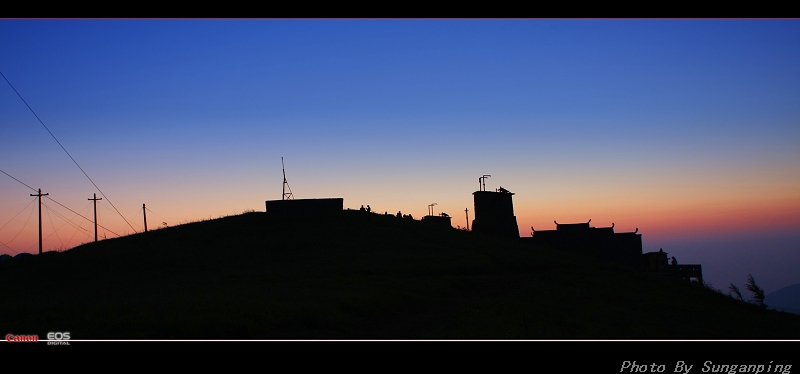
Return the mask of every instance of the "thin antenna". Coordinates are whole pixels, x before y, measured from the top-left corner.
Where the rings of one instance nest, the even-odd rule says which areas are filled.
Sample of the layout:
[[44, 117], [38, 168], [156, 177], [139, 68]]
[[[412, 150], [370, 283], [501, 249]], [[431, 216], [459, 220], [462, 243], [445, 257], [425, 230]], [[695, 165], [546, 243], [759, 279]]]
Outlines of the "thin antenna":
[[479, 191], [486, 191], [485, 184], [485, 179], [489, 177], [491, 177], [491, 175], [484, 175], [481, 177], [479, 177]]
[[[283, 189], [282, 200], [292, 200], [294, 199], [293, 194], [289, 186], [288, 182], [286, 178], [285, 171], [284, 160], [282, 156], [281, 161], [282, 159], [283, 180]], [[289, 192], [285, 192], [288, 188]]]
[[437, 205], [437, 203], [431, 203], [433, 204], [429, 204], [428, 207], [429, 211], [429, 215], [432, 216], [434, 215], [433, 210], [433, 206]]

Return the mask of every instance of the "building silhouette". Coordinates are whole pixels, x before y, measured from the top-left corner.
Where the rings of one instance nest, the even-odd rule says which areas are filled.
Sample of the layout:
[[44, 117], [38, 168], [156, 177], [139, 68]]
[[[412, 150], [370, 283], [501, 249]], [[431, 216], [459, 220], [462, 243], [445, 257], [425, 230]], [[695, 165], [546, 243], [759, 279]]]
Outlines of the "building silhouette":
[[642, 235], [638, 233], [638, 229], [634, 232], [615, 233], [613, 223], [611, 227], [590, 227], [591, 218], [587, 223], [560, 224], [556, 222], [556, 230], [534, 230], [531, 238], [522, 238], [526, 242], [537, 245], [545, 246], [561, 250], [568, 250], [592, 255], [598, 258], [616, 262], [640, 268], [642, 263]]
[[689, 280], [693, 279], [702, 283], [702, 265], [678, 265], [673, 258], [673, 263], [669, 264], [666, 255], [663, 251], [647, 253], [643, 253], [642, 237], [637, 228], [635, 232], [615, 232], [613, 222], [611, 227], [591, 227], [590, 222], [562, 224], [554, 221], [556, 225], [556, 230], [534, 230], [531, 237], [520, 238], [512, 200], [513, 193], [501, 187], [494, 192], [484, 191], [485, 187], [473, 193], [475, 218], [472, 222], [472, 230], [476, 233], [516, 239], [532, 246], [544, 247], [586, 254], [598, 259], [620, 263], [640, 270], [674, 276]]
[[427, 215], [422, 217], [421, 221], [428, 224], [439, 227], [452, 228], [451, 217], [445, 213], [442, 213], [438, 215]]
[[657, 252], [650, 252], [642, 254], [642, 265], [646, 271], [651, 272], [674, 276], [687, 280], [695, 280], [700, 283], [703, 284], [702, 267], [698, 264], [677, 264], [677, 261], [673, 259], [674, 263], [670, 264], [668, 260], [668, 254], [661, 249]]
[[488, 191], [477, 191], [473, 192], [474, 202], [474, 213], [475, 217], [472, 223], [472, 232], [510, 238], [519, 238], [519, 232], [516, 218], [514, 214], [512, 196], [515, 194], [501, 187], [496, 192]]
[[[474, 217], [471, 230], [475, 233], [519, 240], [528, 245], [586, 254], [598, 259], [615, 262], [641, 270], [703, 282], [701, 265], [678, 265], [674, 257], [671, 265], [664, 251], [643, 253], [642, 237], [637, 228], [635, 232], [615, 232], [613, 222], [611, 227], [591, 227], [591, 218], [588, 222], [563, 224], [554, 221], [556, 225], [556, 230], [533, 230], [531, 237], [520, 238], [518, 225], [513, 206], [513, 193], [502, 187], [494, 191], [485, 191], [485, 175], [479, 179], [482, 186], [480, 190], [473, 192], [474, 206]], [[311, 216], [330, 215], [343, 211], [343, 198], [323, 198], [319, 199], [287, 199], [266, 201], [266, 210], [269, 214], [283, 216]], [[420, 221], [431, 226], [452, 228], [451, 217], [444, 213], [433, 215], [433, 208]], [[413, 219], [409, 214], [402, 217]], [[362, 206], [361, 211], [369, 211]], [[399, 211], [396, 216], [401, 217]]]
[[272, 215], [305, 215], [309, 216], [314, 215], [328, 215], [337, 213], [343, 211], [343, 198], [320, 198], [316, 199], [302, 199], [280, 200], [270, 200], [266, 201], [266, 212]]

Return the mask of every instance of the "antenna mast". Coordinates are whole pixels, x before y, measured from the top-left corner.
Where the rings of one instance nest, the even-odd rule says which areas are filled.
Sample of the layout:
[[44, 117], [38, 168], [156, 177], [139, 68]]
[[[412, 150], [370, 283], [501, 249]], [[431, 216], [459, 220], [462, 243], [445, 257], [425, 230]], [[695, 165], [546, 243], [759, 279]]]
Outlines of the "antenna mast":
[[437, 203], [433, 203], [428, 205], [429, 213], [430, 216], [433, 216], [434, 214], [433, 206], [437, 205]]
[[485, 191], [485, 179], [489, 177], [491, 177], [491, 175], [484, 175], [481, 177], [479, 177], [479, 191]]
[[[282, 156], [281, 161], [282, 159], [283, 181], [283, 189], [282, 200], [292, 200], [294, 199], [293, 194], [289, 186], [288, 182], [286, 178], [285, 171], [284, 160]], [[288, 188], [288, 193], [287, 191]]]

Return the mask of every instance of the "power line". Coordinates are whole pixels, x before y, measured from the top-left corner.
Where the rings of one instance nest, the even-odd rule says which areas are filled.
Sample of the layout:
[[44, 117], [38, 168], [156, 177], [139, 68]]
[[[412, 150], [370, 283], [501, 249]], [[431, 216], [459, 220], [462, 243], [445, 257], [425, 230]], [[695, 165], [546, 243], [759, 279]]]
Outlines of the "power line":
[[[49, 200], [64, 208], [87, 221], [92, 222], [92, 220], [77, 212], [57, 201], [49, 196], [44, 196]], [[1, 169], [0, 171], [4, 174], [8, 176], [23, 185], [34, 191], [38, 191], [16, 178]], [[98, 223], [97, 226], [119, 237], [123, 236], [103, 226]], [[52, 212], [58, 215], [63, 219], [74, 225], [70, 220], [68, 220], [62, 216], [56, 211], [51, 209]], [[135, 243], [133, 244], [139, 247], [142, 247], [142, 245], [149, 247], [148, 243]], [[6, 243], [0, 242], [4, 246], [16, 253], [20, 253], [9, 247]], [[28, 219], [23, 227], [23, 231], [27, 224], [33, 211], [33, 208], [29, 215]], [[14, 236], [14, 238], [7, 243], [11, 243], [22, 231], [22, 229], [18, 234]], [[27, 205], [31, 204], [38, 199], [32, 199], [32, 202]], [[82, 230], [87, 231], [85, 228], [79, 227]], [[120, 214], [120, 215], [124, 220], [126, 218]], [[136, 233], [135, 227], [133, 232]], [[32, 246], [27, 249], [29, 249], [34, 246]], [[120, 213], [117, 211], [118, 215]], [[21, 213], [20, 211], [17, 215]]]
[[[74, 216], [70, 219], [68, 219], [57, 211], [45, 205], [47, 209], [51, 212], [56, 215], [60, 218], [66, 222], [60, 226], [58, 230], [60, 230], [65, 224], [69, 224], [77, 230], [78, 229], [86, 231], [87, 236], [89, 234], [88, 230], [87, 230], [76, 224], [71, 221], [76, 217]], [[87, 206], [87, 207], [92, 204], [90, 202]], [[82, 211], [86, 209], [86, 207], [85, 206], [82, 210]]]
[[[45, 204], [44, 205], [46, 209], [45, 210], [51, 223], [51, 227], [53, 228], [53, 233], [46, 238], [48, 238], [54, 234], [55, 234], [60, 243], [61, 243], [62, 247], [64, 246], [63, 242], [60, 238], [60, 237], [57, 233], [58, 229], [57, 230], [52, 220], [52, 216], [50, 215], [50, 211], [49, 207]], [[63, 225], [59, 228], [63, 227]]]
[[[93, 222], [92, 220], [73, 210], [60, 203], [49, 196], [46, 196], [48, 200], [50, 200], [55, 203], [75, 214], [83, 218], [88, 221]], [[38, 191], [16, 178], [7, 173], [2, 170], [0, 170], [3, 174], [8, 176], [18, 182], [34, 191]], [[111, 230], [100, 225], [97, 225], [119, 237], [121, 235], [116, 233]], [[134, 228], [134, 232], [136, 232], [135, 230]], [[35, 200], [37, 199], [32, 199]], [[123, 218], [124, 220], [124, 215]]]
[[[13, 242], [21, 233], [27, 226], [29, 222], [33, 212], [35, 209], [32, 208], [27, 219], [25, 223], [17, 234], [9, 241], [7, 242], [9, 243]], [[19, 253], [10, 248], [6, 243], [3, 243], [6, 247], [10, 249], [16, 253]], [[33, 199], [34, 202], [38, 199]]]
[[31, 204], [35, 201], [37, 200], [35, 199], [31, 199], [31, 201], [21, 210], [16, 214], [5, 224], [1, 227], [0, 228], [0, 232], [6, 226], [20, 214]]
[[[68, 245], [70, 244], [74, 237], [79, 231], [79, 229], [82, 230], [89, 232], [87, 230], [82, 228], [82, 226], [76, 225], [70, 221], [68, 222], [74, 226], [72, 227], [76, 227], [76, 230], [74, 231], [67, 244]], [[82, 212], [92, 204], [90, 203], [86, 205], [81, 211]], [[56, 211], [52, 211], [55, 213], [56, 213]], [[74, 216], [73, 219], [75, 218]]]
[[[47, 199], [52, 201], [66, 209], [90, 222], [92, 222], [92, 220], [80, 214], [49, 197], [47, 197]], [[119, 237], [123, 236], [115, 232], [98, 224], [98, 226], [118, 236]]]
[[6, 175], [25, 186], [34, 191], [36, 191], [37, 190], [28, 185], [7, 173], [2, 170], [0, 170], [0, 172], [1, 172]]
[[14, 87], [0, 70], [0, 75], [2, 75], [5, 80], [23, 102], [47, 131], [82, 172], [93, 185], [109, 203], [114, 209], [132, 229], [136, 232], [135, 229], [114, 205], [110, 200], [89, 176], [54, 135], [39, 117], [31, 107], [24, 99], [21, 95]]
[[[72, 222], [75, 217], [68, 219], [64, 216], [55, 210], [44, 204], [44, 205], [48, 212], [48, 214], [51, 212], [56, 215], [64, 221], [64, 223], [56, 229], [54, 225], [53, 226], [55, 232], [61, 230], [64, 226], [68, 224], [75, 228], [77, 232], [78, 229], [85, 231], [87, 235], [89, 234], [88, 230], [87, 230]], [[53, 235], [50, 233], [46, 239]], [[53, 224], [52, 219], [50, 224]], [[90, 202], [87, 206], [92, 204]], [[60, 236], [59, 239], [60, 241]], [[63, 246], [63, 241], [62, 244]]]
[[167, 218], [164, 217], [151, 210], [150, 208], [146, 208], [147, 210], [148, 211], [154, 214], [160, 218], [165, 221], [167, 221]]
[[[93, 222], [92, 220], [75, 211], [55, 200], [49, 196], [46, 196], [48, 200], [49, 200], [57, 204], [75, 214], [88, 221]], [[16, 181], [29, 188], [34, 191], [38, 191], [16, 178], [7, 173], [0, 169], [0, 171], [4, 174], [10, 177]], [[102, 226], [103, 225], [97, 225], [100, 227], [120, 237], [123, 236], [111, 230]], [[120, 214], [123, 219], [125, 217]], [[135, 228], [133, 232], [136, 232]]]
[[19, 254], [20, 253], [16, 251], [4, 243], [2, 242], [0, 242], [0, 244], [4, 245], [7, 248], [15, 253]]

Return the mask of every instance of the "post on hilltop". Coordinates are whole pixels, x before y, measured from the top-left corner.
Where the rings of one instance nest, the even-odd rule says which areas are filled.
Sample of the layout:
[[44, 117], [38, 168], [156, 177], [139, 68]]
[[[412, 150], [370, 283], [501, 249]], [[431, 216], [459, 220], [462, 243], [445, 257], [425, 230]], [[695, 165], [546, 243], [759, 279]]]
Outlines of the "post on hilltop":
[[94, 207], [94, 227], [95, 239], [94, 237], [95, 242], [98, 241], [97, 219], [96, 205], [96, 201], [98, 200], [102, 200], [102, 198], [96, 198], [96, 193], [94, 193], [92, 198], [86, 199], [93, 201]]
[[42, 255], [42, 228], [41, 207], [41, 197], [43, 196], [47, 196], [50, 194], [48, 193], [42, 194], [41, 189], [42, 188], [38, 189], [38, 194], [30, 194], [30, 196], [36, 196], [38, 197], [39, 207], [39, 211], [38, 209], [39, 215], [39, 250], [38, 254]]

